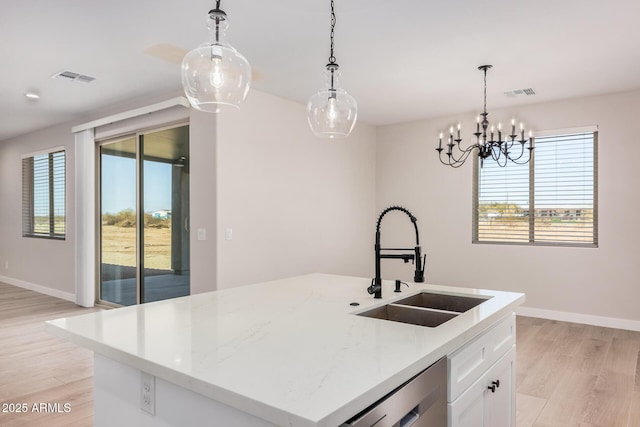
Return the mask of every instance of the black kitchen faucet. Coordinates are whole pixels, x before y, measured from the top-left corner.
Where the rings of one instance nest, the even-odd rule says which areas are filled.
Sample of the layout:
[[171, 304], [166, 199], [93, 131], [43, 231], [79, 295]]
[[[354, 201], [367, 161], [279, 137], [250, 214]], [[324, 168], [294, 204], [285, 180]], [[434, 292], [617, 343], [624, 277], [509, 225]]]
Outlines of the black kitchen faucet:
[[[374, 298], [382, 298], [382, 282], [380, 270], [381, 270], [381, 259], [402, 259], [406, 264], [410, 261], [415, 261], [415, 267], [414, 282], [424, 282], [424, 269], [426, 262], [426, 254], [423, 261], [421, 258], [421, 249], [419, 243], [419, 234], [417, 224], [417, 219], [407, 209], [400, 206], [391, 206], [383, 211], [378, 218], [376, 226], [375, 243], [375, 277], [372, 281], [370, 286], [367, 290], [370, 294], [374, 294]], [[381, 248], [380, 243], [380, 227], [383, 217], [389, 212], [394, 210], [403, 212], [409, 217], [415, 228], [416, 240], [416, 244], [414, 249], [406, 248]], [[410, 251], [411, 249], [415, 253], [389, 254], [383, 254], [382, 251]]]

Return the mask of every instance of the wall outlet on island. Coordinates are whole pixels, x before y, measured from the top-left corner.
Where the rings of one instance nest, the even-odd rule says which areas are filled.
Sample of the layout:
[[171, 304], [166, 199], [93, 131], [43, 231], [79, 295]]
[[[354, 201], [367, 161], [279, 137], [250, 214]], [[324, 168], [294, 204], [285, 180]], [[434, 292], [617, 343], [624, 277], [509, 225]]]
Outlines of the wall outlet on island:
[[151, 415], [155, 415], [155, 376], [153, 376], [144, 372], [141, 372], [141, 383], [140, 408]]

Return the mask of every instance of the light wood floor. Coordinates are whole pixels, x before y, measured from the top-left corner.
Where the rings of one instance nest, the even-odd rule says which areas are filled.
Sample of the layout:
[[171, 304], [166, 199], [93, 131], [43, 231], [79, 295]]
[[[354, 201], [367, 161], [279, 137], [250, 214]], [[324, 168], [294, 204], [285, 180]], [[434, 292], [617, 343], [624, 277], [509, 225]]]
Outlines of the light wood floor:
[[[25, 426], [68, 427], [93, 426], [93, 356], [92, 352], [55, 337], [44, 330], [44, 321], [86, 313], [97, 310], [81, 308], [70, 302], [0, 283], [0, 426], [5, 427]], [[30, 412], [33, 404], [58, 402], [62, 408], [63, 403], [71, 403], [71, 413], [46, 413]], [[4, 404], [27, 402], [29, 413], [3, 413]]]
[[[640, 427], [640, 332], [634, 332], [532, 318], [517, 317], [517, 427]], [[24, 414], [9, 414], [0, 412], [0, 427], [28, 426], [65, 427], [92, 426], [93, 409], [92, 376], [92, 352], [54, 337], [44, 331], [44, 320], [81, 314], [97, 310], [77, 307], [72, 303], [0, 283], [0, 404], [26, 402], [30, 407], [35, 403], [71, 403], [71, 412], [59, 414], [28, 413]]]
[[516, 367], [517, 399], [517, 427], [565, 427], [570, 426], [593, 427], [640, 427], [640, 332], [621, 330], [518, 316], [517, 321], [517, 363]]

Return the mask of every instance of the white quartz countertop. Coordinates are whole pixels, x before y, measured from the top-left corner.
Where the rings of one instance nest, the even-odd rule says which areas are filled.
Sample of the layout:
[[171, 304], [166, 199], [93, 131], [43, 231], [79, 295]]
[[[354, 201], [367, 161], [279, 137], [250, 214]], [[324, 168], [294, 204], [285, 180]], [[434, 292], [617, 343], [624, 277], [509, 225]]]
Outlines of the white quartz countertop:
[[[410, 283], [400, 294], [393, 292], [394, 281], [383, 281], [383, 299], [376, 300], [366, 291], [371, 279], [320, 274], [319, 273], [175, 299], [99, 312], [46, 322], [49, 331], [98, 353], [281, 426], [338, 426], [445, 355], [449, 354], [524, 302], [524, 294]], [[422, 290], [465, 295], [474, 294], [492, 298], [436, 328], [431, 328], [353, 315], [367, 309], [417, 293]]]

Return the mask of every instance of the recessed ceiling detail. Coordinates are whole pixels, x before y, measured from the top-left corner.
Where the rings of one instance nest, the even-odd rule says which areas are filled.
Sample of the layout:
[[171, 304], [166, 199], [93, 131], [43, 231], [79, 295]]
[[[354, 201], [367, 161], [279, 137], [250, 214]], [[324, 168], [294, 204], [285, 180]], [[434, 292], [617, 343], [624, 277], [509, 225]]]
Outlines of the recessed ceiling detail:
[[526, 88], [524, 89], [520, 89], [508, 91], [504, 92], [505, 95], [510, 98], [522, 96], [531, 96], [536, 94], [536, 92], [531, 88]]
[[89, 83], [95, 80], [97, 78], [86, 75], [84, 75], [66, 70], [65, 70], [52, 74], [50, 78], [72, 81], [76, 81], [85, 83]]

